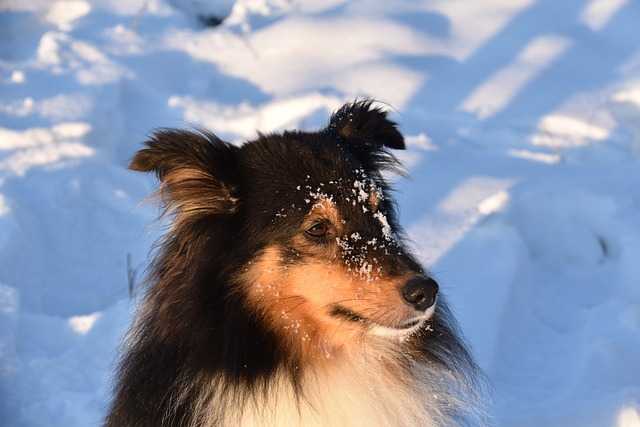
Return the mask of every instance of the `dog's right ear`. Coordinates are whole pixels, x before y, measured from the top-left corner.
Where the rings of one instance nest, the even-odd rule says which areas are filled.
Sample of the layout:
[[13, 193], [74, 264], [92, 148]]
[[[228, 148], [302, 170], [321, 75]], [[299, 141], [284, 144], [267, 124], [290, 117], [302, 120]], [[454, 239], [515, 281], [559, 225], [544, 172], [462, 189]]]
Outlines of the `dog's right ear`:
[[177, 221], [181, 222], [185, 221], [189, 222], [213, 215], [226, 215], [234, 213], [237, 209], [238, 200], [236, 196], [237, 188], [235, 182], [238, 148], [221, 140], [214, 135], [205, 131], [196, 132], [168, 129], [156, 131], [145, 144], [146, 148], [142, 149], [135, 154], [129, 166], [131, 170], [146, 172], [154, 172], [160, 181], [159, 194], [166, 211], [175, 215]]

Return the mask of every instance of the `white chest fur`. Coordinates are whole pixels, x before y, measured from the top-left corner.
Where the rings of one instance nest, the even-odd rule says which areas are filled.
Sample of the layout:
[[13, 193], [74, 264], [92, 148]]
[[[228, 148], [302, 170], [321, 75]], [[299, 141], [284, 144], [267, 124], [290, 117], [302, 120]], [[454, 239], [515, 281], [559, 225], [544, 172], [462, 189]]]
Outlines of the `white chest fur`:
[[[431, 372], [423, 366], [416, 365], [409, 370], [413, 374], [406, 378], [407, 370], [396, 369], [386, 360], [361, 353], [360, 357], [352, 357], [332, 367], [330, 371], [309, 372], [302, 378], [302, 385], [297, 394], [289, 381], [283, 377], [274, 378], [268, 392], [254, 394], [246, 400], [233, 398], [229, 396], [213, 399], [211, 404], [225, 405], [224, 425], [250, 427], [321, 427], [348, 426], [379, 427], [448, 426], [453, 424], [446, 414], [457, 398], [450, 395], [451, 388], [443, 385], [450, 382], [437, 377], [442, 374]], [[220, 425], [212, 420], [206, 426]]]

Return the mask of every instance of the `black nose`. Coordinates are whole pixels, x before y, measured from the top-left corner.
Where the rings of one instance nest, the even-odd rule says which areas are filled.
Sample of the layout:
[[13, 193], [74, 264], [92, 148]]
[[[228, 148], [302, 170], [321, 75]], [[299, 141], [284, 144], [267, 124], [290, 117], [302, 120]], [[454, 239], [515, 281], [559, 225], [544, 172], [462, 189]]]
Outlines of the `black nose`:
[[401, 291], [403, 297], [406, 302], [417, 310], [423, 311], [432, 306], [435, 302], [439, 287], [436, 281], [430, 278], [426, 278], [421, 276], [416, 276], [408, 281], [402, 288]]

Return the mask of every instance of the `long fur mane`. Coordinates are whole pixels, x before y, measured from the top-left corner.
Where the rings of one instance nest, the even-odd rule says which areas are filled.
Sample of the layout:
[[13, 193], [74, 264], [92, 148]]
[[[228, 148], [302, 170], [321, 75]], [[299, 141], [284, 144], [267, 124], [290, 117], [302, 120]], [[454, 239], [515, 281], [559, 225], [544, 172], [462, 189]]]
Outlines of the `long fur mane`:
[[[244, 189], [251, 177], [236, 177], [241, 148], [227, 144], [210, 134], [167, 130], [158, 132], [132, 161], [132, 169], [155, 172], [161, 181], [160, 198], [173, 224], [159, 245], [136, 320], [124, 342], [114, 397], [105, 426], [173, 426], [196, 427], [229, 426], [418, 426], [483, 425], [487, 422], [482, 412], [479, 373], [459, 336], [453, 317], [442, 297], [427, 329], [400, 342], [366, 336], [353, 351], [319, 366], [310, 366], [289, 349], [279, 335], [245, 302], [245, 296], [235, 288], [243, 270], [264, 245], [265, 233], [247, 225], [253, 214]], [[365, 141], [375, 140], [378, 132], [397, 147], [404, 142], [394, 126], [380, 128], [386, 114], [366, 103], [355, 103], [337, 113], [329, 130], [345, 139], [358, 136]], [[382, 158], [383, 146], [354, 151], [364, 164]], [[374, 116], [360, 117], [368, 111]]]

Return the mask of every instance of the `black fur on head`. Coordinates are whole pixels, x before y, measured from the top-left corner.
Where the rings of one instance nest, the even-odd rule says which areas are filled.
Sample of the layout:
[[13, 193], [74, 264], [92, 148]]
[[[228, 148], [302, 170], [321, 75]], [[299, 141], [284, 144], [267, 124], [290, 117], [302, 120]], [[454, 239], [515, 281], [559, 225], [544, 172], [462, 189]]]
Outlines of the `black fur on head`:
[[387, 149], [405, 150], [404, 136], [397, 130], [397, 124], [387, 118], [387, 112], [378, 106], [374, 106], [374, 100], [365, 99], [346, 104], [331, 116], [329, 124], [325, 132], [335, 137], [339, 143], [347, 146], [360, 160], [369, 169], [392, 169], [398, 171], [399, 164], [394, 156]]
[[[339, 194], [343, 190], [353, 191], [352, 182], [363, 172], [385, 193], [388, 189], [380, 170], [398, 163], [387, 149], [404, 149], [404, 139], [393, 122], [387, 119], [385, 112], [365, 100], [345, 105], [331, 117], [329, 127], [318, 132], [287, 132], [260, 137], [239, 147], [225, 142], [210, 133], [166, 129], [157, 131], [131, 161], [131, 170], [155, 173], [160, 182], [159, 195], [165, 210], [172, 217], [172, 226], [161, 241], [148, 278], [148, 288], [124, 347], [113, 401], [106, 422], [107, 426], [175, 426], [202, 425], [204, 418], [218, 426], [229, 407], [242, 407], [248, 399], [271, 392], [271, 380], [276, 373], [289, 379], [294, 388], [298, 387], [303, 367], [299, 358], [281, 338], [281, 334], [269, 327], [263, 315], [247, 305], [246, 296], [236, 283], [255, 255], [274, 242], [287, 249], [309, 208], [308, 193], [298, 190], [306, 187]], [[474, 376], [474, 364], [457, 335], [454, 321], [442, 299], [431, 323], [432, 332], [416, 335], [406, 343], [412, 348], [399, 355], [408, 376], [416, 362], [441, 370], [445, 377], [452, 372], [472, 384]], [[403, 245], [392, 201], [387, 193], [380, 203], [379, 211], [385, 213], [396, 240], [386, 248], [388, 271], [404, 268], [421, 274], [423, 270]], [[377, 220], [363, 214], [362, 206], [338, 200], [337, 205], [347, 219], [344, 226], [349, 234], [358, 230], [364, 238], [384, 240]], [[301, 261], [299, 251], [291, 250], [285, 261], [293, 265]], [[340, 188], [340, 182], [349, 182], [347, 190]]]
[[393, 149], [405, 149], [404, 138], [397, 128], [397, 124], [387, 118], [387, 112], [380, 107], [375, 107], [373, 100], [361, 100], [345, 105], [332, 115], [328, 128], [341, 138], [351, 144], [363, 144], [370, 147], [387, 147]]

